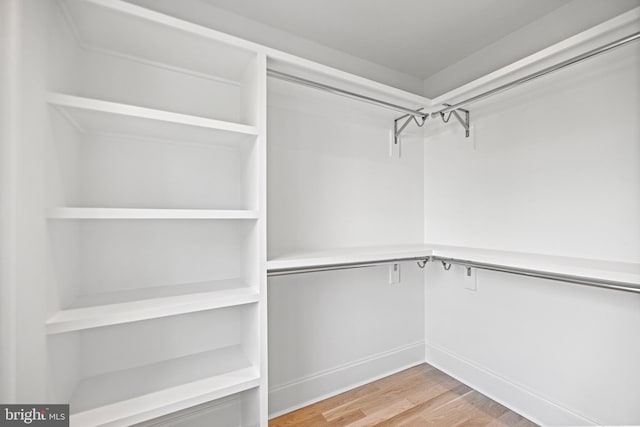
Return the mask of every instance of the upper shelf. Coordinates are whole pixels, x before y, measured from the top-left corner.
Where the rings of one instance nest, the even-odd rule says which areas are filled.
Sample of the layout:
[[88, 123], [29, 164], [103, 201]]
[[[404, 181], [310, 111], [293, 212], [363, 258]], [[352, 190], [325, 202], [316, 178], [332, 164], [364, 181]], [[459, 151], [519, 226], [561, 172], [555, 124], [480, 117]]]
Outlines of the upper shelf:
[[397, 260], [416, 258], [425, 258], [432, 255], [431, 247], [424, 245], [392, 245], [386, 246], [343, 248], [316, 250], [283, 251], [270, 257], [267, 263], [268, 272], [275, 272], [286, 270], [319, 267], [325, 267], [335, 265], [344, 265], [362, 263], [390, 262]]
[[51, 93], [48, 97], [48, 102], [60, 110], [78, 130], [114, 134], [131, 135], [157, 139], [204, 143], [236, 143], [243, 140], [248, 136], [258, 135], [257, 127], [147, 108], [57, 93]]
[[61, 6], [79, 43], [83, 46], [168, 65], [173, 67], [237, 82], [241, 80], [248, 65], [256, 53], [240, 45], [237, 40], [213, 30], [187, 22], [118, 0], [64, 0]]

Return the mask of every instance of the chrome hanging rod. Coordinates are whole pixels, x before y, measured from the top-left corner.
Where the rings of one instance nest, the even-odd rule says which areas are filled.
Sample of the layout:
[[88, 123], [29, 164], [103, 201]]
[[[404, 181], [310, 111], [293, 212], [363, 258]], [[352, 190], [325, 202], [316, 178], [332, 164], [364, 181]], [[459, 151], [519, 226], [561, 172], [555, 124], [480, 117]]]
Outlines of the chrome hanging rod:
[[447, 271], [452, 264], [468, 268], [472, 268], [499, 272], [575, 284], [627, 292], [640, 293], [640, 284], [635, 283], [615, 281], [604, 279], [564, 274], [538, 270], [515, 267], [497, 264], [485, 263], [455, 258], [434, 256], [403, 257], [364, 262], [342, 263], [317, 266], [311, 266], [271, 269], [267, 270], [269, 277], [297, 274], [339, 270], [361, 268], [366, 268], [405, 262], [418, 262], [419, 267], [424, 267], [427, 262], [442, 262]]
[[295, 83], [321, 90], [346, 97], [400, 112], [416, 117], [424, 118], [428, 117], [429, 113], [408, 108], [384, 101], [335, 87], [296, 76], [267, 68], [267, 75], [278, 79]]
[[440, 115], [460, 108], [513, 88], [536, 79], [543, 76], [562, 69], [585, 60], [640, 39], [640, 32], [637, 32], [600, 47], [561, 62], [503, 85], [470, 98], [452, 105], [448, 105], [444, 108], [436, 112], [431, 113], [432, 118]]
[[395, 258], [364, 262], [340, 263], [317, 266], [309, 266], [274, 269], [269, 269], [267, 274], [269, 277], [294, 274], [298, 274], [315, 272], [341, 270], [348, 269], [374, 267], [384, 265], [394, 264], [404, 262], [424, 261], [429, 257], [425, 256], [419, 257], [403, 257]]
[[473, 268], [493, 271], [551, 280], [583, 285], [627, 292], [640, 293], [640, 284], [615, 281], [605, 279], [571, 275], [564, 274], [502, 265], [478, 262], [468, 260], [435, 256], [431, 256], [428, 261], [437, 262], [442, 262], [446, 270], [450, 269], [450, 264], [459, 265], [466, 268]]

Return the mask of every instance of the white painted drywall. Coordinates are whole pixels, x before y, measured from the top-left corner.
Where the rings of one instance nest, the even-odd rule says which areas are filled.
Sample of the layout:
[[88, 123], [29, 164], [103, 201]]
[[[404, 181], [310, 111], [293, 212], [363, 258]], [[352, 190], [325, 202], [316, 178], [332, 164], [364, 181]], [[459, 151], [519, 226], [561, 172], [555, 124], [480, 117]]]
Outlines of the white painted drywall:
[[[430, 129], [425, 140], [425, 241], [433, 243], [635, 263], [640, 261], [640, 48], [636, 43], [472, 106], [473, 138], [465, 141], [456, 123]], [[426, 312], [427, 360], [544, 425], [639, 425], [640, 341], [640, 295], [618, 292], [484, 271], [478, 272], [477, 292], [464, 289], [464, 275], [461, 267], [445, 273], [439, 265], [430, 265], [426, 277]]]
[[[421, 132], [404, 140], [402, 159], [389, 158], [389, 132], [393, 125], [394, 113], [327, 93], [270, 79], [268, 99], [268, 240], [270, 255], [285, 250], [420, 243], [423, 226], [423, 144]], [[402, 266], [400, 284], [388, 284], [388, 267], [296, 275], [269, 279], [269, 354], [270, 414], [277, 414], [424, 360], [423, 296], [422, 271], [413, 263]]]

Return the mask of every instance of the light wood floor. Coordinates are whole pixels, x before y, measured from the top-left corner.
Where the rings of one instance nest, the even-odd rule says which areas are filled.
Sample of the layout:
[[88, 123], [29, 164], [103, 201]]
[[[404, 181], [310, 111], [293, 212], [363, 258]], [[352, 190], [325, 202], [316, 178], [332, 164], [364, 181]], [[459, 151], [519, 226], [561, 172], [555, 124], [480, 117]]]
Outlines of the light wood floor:
[[498, 427], [531, 427], [536, 425], [523, 417], [429, 365], [423, 364], [357, 388], [325, 400], [273, 419], [269, 423], [270, 427], [294, 426], [298, 427], [345, 426], [353, 427], [368, 426], [384, 426], [395, 427], [408, 426], [479, 427], [483, 426]]

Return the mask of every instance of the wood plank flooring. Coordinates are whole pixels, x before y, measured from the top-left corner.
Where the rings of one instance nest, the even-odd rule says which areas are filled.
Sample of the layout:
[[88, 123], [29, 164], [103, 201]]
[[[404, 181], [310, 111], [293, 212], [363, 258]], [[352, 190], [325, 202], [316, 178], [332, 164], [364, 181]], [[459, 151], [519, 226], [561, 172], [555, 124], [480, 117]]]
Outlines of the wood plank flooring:
[[273, 419], [269, 421], [269, 427], [308, 427], [339, 426], [360, 427], [369, 426], [392, 427], [431, 426], [454, 427], [535, 427], [532, 422], [427, 364], [422, 364], [292, 412]]

